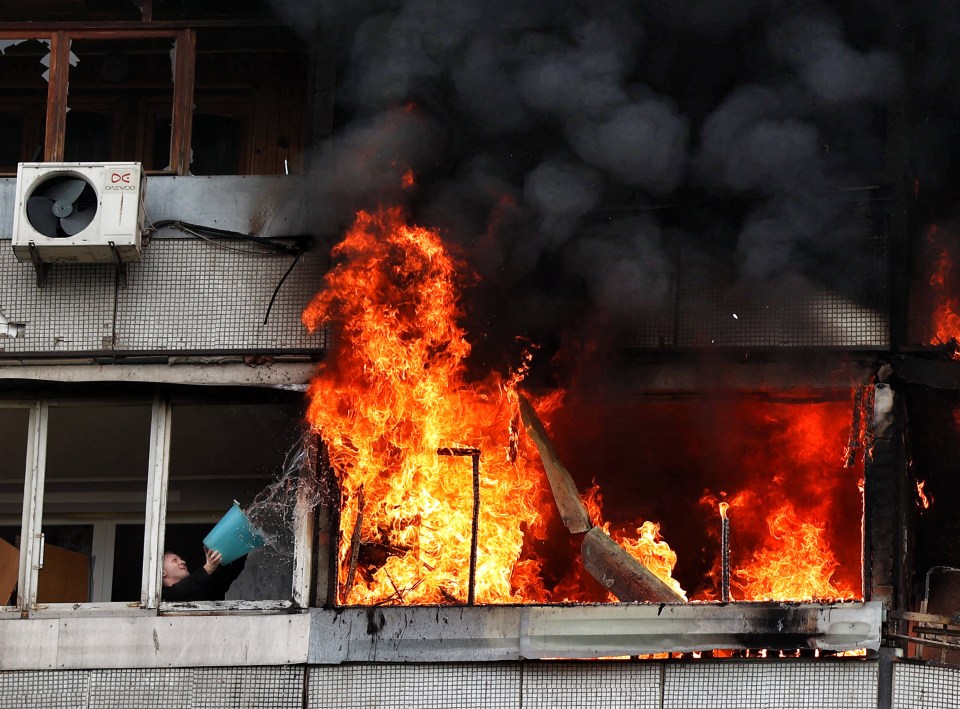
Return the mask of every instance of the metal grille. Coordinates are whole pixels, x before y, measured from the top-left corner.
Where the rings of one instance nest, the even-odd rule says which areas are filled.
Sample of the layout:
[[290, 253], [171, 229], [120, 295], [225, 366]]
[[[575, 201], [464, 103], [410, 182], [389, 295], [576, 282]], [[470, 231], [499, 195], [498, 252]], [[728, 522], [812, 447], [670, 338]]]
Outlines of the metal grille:
[[[621, 709], [632, 708], [695, 709], [868, 709], [877, 706], [877, 662], [814, 660], [748, 661], [702, 661], [688, 662], [630, 662], [626, 661], [414, 664], [365, 663], [328, 666], [220, 667], [0, 672], [0, 706], [33, 709], [85, 709], [94, 707], [214, 709], [268, 707], [283, 709], [306, 707], [329, 709], [522, 709]], [[960, 670], [898, 663], [894, 665], [894, 709], [921, 709], [960, 706]]]
[[722, 347], [727, 346], [750, 347], [850, 347], [879, 348], [889, 345], [888, 319], [885, 311], [864, 306], [822, 289], [813, 291], [778, 294], [756, 294], [730, 288], [692, 287], [682, 289], [672, 325], [667, 327], [668, 318], [661, 316], [640, 323], [630, 345], [636, 347]]
[[660, 705], [660, 692], [661, 666], [653, 664], [627, 663], [618, 662], [610, 663], [601, 661], [588, 663], [535, 664], [523, 666], [523, 706], [562, 709], [577, 707], [585, 709], [657, 709]]
[[177, 709], [192, 706], [191, 697], [193, 670], [189, 669], [112, 669], [91, 671], [89, 702], [89, 707], [124, 707], [128, 709]]
[[85, 709], [87, 705], [87, 697], [89, 673], [85, 671], [9, 671], [0, 673], [0, 706], [21, 709]]
[[223, 244], [197, 239], [153, 239], [140, 262], [129, 265], [128, 287], [118, 287], [112, 265], [51, 265], [45, 286], [38, 289], [32, 264], [18, 262], [9, 248], [0, 248], [0, 309], [11, 323], [24, 323], [22, 337], [0, 339], [0, 349], [9, 352], [162, 351], [224, 351], [283, 350], [303, 351], [327, 348], [327, 331], [310, 334], [300, 321], [301, 312], [320, 287], [329, 256], [319, 247], [302, 255], [270, 305], [272, 295], [292, 262], [293, 256], [258, 255], [233, 250], [233, 242]]
[[203, 709], [216, 709], [270, 707], [274, 709], [301, 709], [303, 702], [304, 666], [282, 666], [278, 667], [251, 667], [205, 668], [196, 670], [194, 706]]
[[687, 261], [681, 257], [675, 279], [673, 300], [660, 311], [638, 319], [634, 332], [628, 337], [627, 346], [641, 348], [675, 347], [690, 348], [729, 347], [816, 347], [889, 348], [889, 316], [890, 216], [882, 211], [886, 203], [868, 204], [853, 206], [860, 231], [856, 243], [850, 246], [849, 262], [842, 265], [849, 271], [835, 275], [836, 279], [848, 278], [858, 295], [854, 297], [803, 281], [786, 278], [757, 290], [735, 283], [733, 278], [714, 269], [706, 273], [702, 265], [683, 268]]
[[875, 663], [815, 661], [786, 661], [777, 663], [751, 662], [707, 662], [671, 665], [667, 666], [664, 681], [664, 709], [865, 709], [876, 706], [877, 674]]
[[943, 667], [917, 665], [906, 663], [895, 663], [893, 667], [894, 671], [892, 709], [939, 709], [945, 707], [960, 707], [960, 670]]
[[517, 709], [530, 704], [521, 702], [521, 665], [459, 663], [422, 665], [412, 664], [368, 664], [310, 667], [308, 677], [308, 707], [319, 709], [358, 709], [370, 707], [381, 709], [497, 709]]

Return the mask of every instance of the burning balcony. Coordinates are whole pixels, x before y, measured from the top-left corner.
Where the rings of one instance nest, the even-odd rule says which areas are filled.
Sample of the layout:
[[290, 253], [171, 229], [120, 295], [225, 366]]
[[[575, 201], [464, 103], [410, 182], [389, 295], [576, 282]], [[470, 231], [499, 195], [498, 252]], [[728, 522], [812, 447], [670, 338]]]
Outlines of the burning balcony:
[[[856, 363], [794, 383], [802, 364], [768, 368], [763, 386], [693, 383], [674, 389], [644, 386], [637, 369], [623, 368], [622, 386], [531, 387], [527, 380], [535, 350], [529, 349], [511, 373], [477, 378], [466, 371], [471, 348], [462, 327], [456, 265], [436, 232], [407, 224], [398, 210], [362, 214], [333, 255], [337, 262], [304, 318], [311, 328], [333, 322], [339, 351], [311, 383], [308, 420], [324, 442], [329, 475], [321, 501], [333, 516], [328, 523], [334, 539], [328, 600], [336, 606], [377, 606], [387, 626], [410, 611], [390, 611], [383, 606], [547, 606], [589, 624], [611, 622], [602, 604], [653, 603], [680, 624], [649, 631], [643, 606], [621, 606], [637, 624], [624, 637], [580, 643], [544, 644], [538, 656], [573, 657], [754, 648], [844, 650], [877, 646], [876, 605], [861, 603], [872, 594], [864, 585], [864, 462], [872, 456], [875, 404], [867, 366]], [[851, 616], [857, 639], [836, 637], [815, 620]], [[771, 623], [787, 634], [776, 641], [768, 631]], [[659, 372], [677, 375], [677, 368], [661, 364]]]

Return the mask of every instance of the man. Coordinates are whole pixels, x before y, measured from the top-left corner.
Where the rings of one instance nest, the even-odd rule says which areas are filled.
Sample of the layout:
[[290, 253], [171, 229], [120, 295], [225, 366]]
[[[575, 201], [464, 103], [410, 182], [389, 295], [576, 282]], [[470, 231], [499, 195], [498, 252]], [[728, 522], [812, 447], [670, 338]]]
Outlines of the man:
[[224, 590], [213, 575], [220, 565], [222, 557], [218, 551], [205, 549], [206, 563], [191, 574], [185, 562], [175, 553], [168, 551], [164, 553], [162, 565], [162, 600], [176, 602], [216, 600], [223, 600]]

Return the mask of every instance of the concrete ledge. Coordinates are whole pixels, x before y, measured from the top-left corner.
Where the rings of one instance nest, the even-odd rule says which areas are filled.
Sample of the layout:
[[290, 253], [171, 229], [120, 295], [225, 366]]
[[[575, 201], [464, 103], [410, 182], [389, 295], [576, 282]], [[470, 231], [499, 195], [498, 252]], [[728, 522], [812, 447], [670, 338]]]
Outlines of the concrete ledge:
[[879, 648], [882, 605], [875, 603], [812, 604], [744, 603], [728, 604], [634, 604], [571, 606], [523, 606], [312, 609], [302, 613], [248, 615], [238, 611], [212, 615], [77, 615], [64, 614], [59, 617], [0, 620], [0, 670], [47, 669], [142, 668], [303, 664], [334, 665], [359, 662], [407, 663], [498, 662], [538, 659], [613, 657], [715, 649], [816, 649], [836, 651]]

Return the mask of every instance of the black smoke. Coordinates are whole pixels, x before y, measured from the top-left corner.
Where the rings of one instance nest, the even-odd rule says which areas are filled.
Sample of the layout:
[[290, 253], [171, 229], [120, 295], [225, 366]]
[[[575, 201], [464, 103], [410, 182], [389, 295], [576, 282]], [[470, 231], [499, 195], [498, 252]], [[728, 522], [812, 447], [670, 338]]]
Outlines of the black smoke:
[[[726, 279], [731, 286], [795, 283], [828, 288], [855, 302], [866, 301], [870, 284], [862, 280], [863, 195], [904, 193], [917, 180], [943, 204], [954, 174], [960, 135], [953, 124], [960, 98], [956, 74], [960, 12], [949, 3], [902, 4], [883, 0], [796, 3], [783, 0], [638, 0], [562, 1], [368, 0], [361, 2], [273, 0], [277, 11], [309, 39], [332, 46], [337, 59], [336, 130], [313, 160], [315, 202], [328, 230], [348, 222], [353, 209], [387, 195], [408, 203], [414, 219], [441, 228], [479, 276], [467, 302], [479, 359], [492, 359], [514, 337], [556, 348], [571, 329], [623, 333], [639, 318], [670, 306], [679, 260]], [[409, 166], [418, 174], [416, 190], [398, 191], [400, 174]]]

